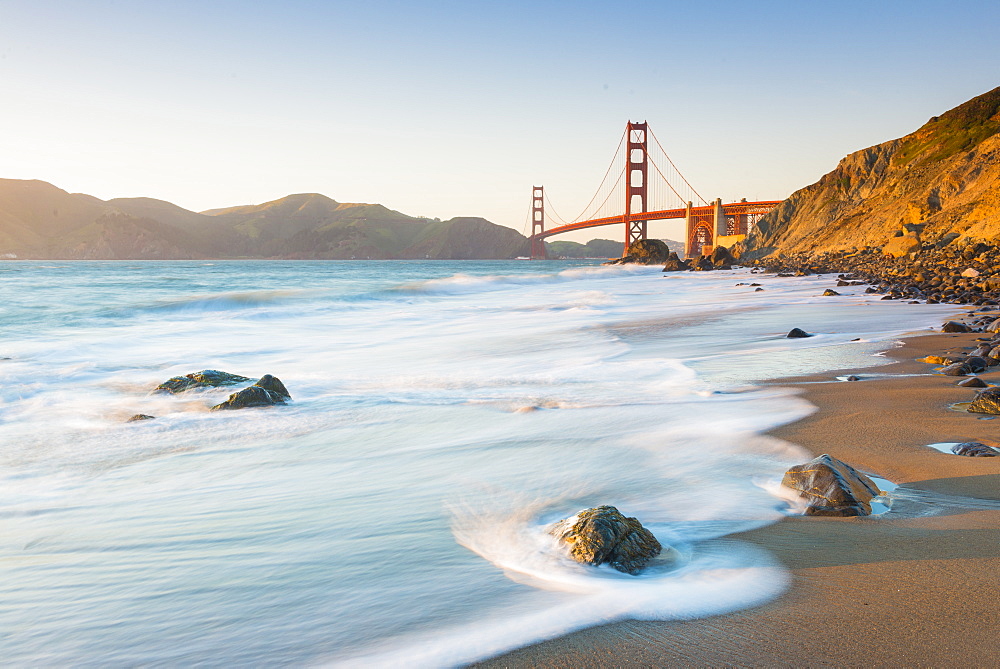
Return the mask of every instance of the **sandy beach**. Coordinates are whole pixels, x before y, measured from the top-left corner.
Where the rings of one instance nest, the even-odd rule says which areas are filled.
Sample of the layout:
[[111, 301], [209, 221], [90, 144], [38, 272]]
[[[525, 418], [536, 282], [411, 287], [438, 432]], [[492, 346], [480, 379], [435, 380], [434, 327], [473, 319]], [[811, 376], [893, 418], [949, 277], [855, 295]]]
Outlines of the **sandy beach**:
[[[779, 385], [796, 387], [818, 409], [813, 415], [770, 432], [815, 454], [828, 453], [866, 472], [900, 484], [892, 511], [880, 517], [854, 518], [789, 517], [774, 525], [731, 537], [764, 547], [791, 571], [792, 584], [785, 594], [764, 606], [710, 618], [665, 622], [627, 621], [589, 629], [502, 655], [478, 666], [489, 667], [532, 666], [559, 667], [694, 666], [1000, 666], [1000, 650], [994, 637], [1000, 626], [997, 579], [1000, 568], [1000, 458], [970, 458], [941, 453], [926, 446], [932, 443], [976, 440], [995, 445], [1000, 438], [1000, 421], [950, 409], [951, 404], [971, 400], [977, 391], [955, 386], [957, 379], [932, 373], [934, 368], [915, 359], [974, 343], [976, 334], [938, 334], [908, 338], [903, 346], [886, 353], [894, 362], [887, 366], [782, 380]], [[855, 382], [836, 381], [835, 376], [853, 372], [863, 378]], [[979, 376], [1000, 384], [1000, 367]]]

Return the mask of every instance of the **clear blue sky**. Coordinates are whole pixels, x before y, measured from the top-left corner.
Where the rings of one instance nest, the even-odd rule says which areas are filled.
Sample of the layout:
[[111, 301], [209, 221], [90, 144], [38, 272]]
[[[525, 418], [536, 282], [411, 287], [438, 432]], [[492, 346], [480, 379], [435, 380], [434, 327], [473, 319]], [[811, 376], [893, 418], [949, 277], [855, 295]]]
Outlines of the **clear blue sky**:
[[[295, 192], [319, 192], [343, 202], [378, 202], [406, 213], [444, 218], [473, 214], [521, 230], [533, 183], [544, 184], [553, 204], [565, 215], [583, 208], [601, 179], [627, 120], [648, 120], [674, 161], [705, 197], [779, 199], [820, 177], [851, 151], [906, 134], [934, 115], [1000, 84], [1000, 3], [994, 1], [686, 2], [305, 2], [191, 2], [0, 0], [0, 177], [40, 179], [98, 197], [151, 196], [195, 210], [268, 201]], [[604, 229], [599, 236], [619, 238], [618, 230]]]

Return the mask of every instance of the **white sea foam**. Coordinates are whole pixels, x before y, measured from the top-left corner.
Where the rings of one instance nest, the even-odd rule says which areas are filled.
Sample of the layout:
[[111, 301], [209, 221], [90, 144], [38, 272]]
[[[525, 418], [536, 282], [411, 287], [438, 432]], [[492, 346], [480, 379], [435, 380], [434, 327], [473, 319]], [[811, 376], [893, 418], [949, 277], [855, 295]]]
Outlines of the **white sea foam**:
[[[179, 263], [17, 264], [0, 288], [6, 337], [0, 360], [0, 515], [6, 519], [0, 556], [0, 655], [13, 664], [301, 664], [324, 662], [444, 665], [462, 663], [578, 628], [622, 618], [682, 618], [717, 613], [765, 601], [786, 587], [785, 573], [764, 551], [729, 540], [729, 534], [778, 520], [782, 504], [752, 482], [775, 477], [803, 456], [796, 446], [758, 434], [813, 410], [791, 390], [748, 388], [756, 379], [874, 363], [874, 354], [902, 334], [934, 322], [951, 308], [879, 302], [857, 291], [835, 301], [820, 297], [824, 279], [760, 277], [765, 293], [732, 285], [752, 277], [746, 272], [661, 276], [657, 269], [524, 263]], [[637, 578], [569, 563], [543, 532], [548, 524], [596, 504], [614, 504], [652, 529], [678, 559]], [[167, 395], [149, 392], [168, 377], [202, 369], [220, 369], [256, 378], [268, 372], [281, 378], [294, 398], [287, 407], [209, 413], [231, 388]], [[820, 333], [809, 340], [783, 339], [792, 326]], [[134, 413], [154, 414], [156, 420], [124, 423]]]

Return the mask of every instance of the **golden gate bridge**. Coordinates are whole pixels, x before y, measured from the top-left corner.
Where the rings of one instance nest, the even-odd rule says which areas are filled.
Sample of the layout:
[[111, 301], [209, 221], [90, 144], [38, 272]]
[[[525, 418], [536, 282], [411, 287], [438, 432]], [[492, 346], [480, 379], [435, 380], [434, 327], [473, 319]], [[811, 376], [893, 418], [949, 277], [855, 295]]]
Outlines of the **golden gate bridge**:
[[[686, 219], [685, 257], [693, 257], [708, 253], [717, 245], [728, 246], [742, 239], [752, 225], [782, 201], [767, 201], [722, 203], [721, 197], [711, 202], [702, 197], [679, 171], [645, 121], [640, 123], [629, 121], [622, 135], [614, 156], [595, 194], [577, 217], [568, 221], [558, 215], [545, 193], [543, 186], [533, 186], [530, 212], [531, 232], [531, 259], [544, 259], [548, 257], [543, 239], [566, 232], [609, 225], [623, 225], [625, 237], [624, 256], [634, 242], [647, 239], [649, 220]], [[556, 226], [546, 229], [546, 212], [557, 222]], [[651, 154], [650, 139], [654, 142], [655, 155]], [[655, 175], [650, 179], [650, 167]]]

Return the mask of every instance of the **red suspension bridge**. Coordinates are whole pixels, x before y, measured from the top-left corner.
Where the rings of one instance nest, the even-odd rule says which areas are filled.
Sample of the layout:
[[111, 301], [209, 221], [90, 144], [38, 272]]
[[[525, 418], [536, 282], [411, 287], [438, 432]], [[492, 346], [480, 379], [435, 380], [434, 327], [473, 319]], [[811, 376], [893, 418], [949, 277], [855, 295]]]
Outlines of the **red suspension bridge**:
[[[686, 222], [685, 257], [692, 257], [708, 253], [717, 245], [727, 246], [739, 241], [760, 218], [778, 205], [781, 201], [770, 201], [722, 203], [721, 198], [708, 202], [693, 188], [676, 167], [646, 123], [634, 123], [629, 121], [619, 143], [615, 155], [596, 192], [579, 216], [569, 221], [561, 218], [550, 204], [542, 186], [533, 186], [531, 210], [531, 259], [543, 259], [547, 257], [544, 240], [548, 237], [571, 231], [610, 225], [623, 225], [625, 232], [625, 255], [633, 243], [647, 239], [648, 221], [684, 218]], [[546, 210], [558, 224], [546, 230]], [[651, 154], [650, 139], [655, 143]], [[650, 167], [654, 174], [650, 179]]]

